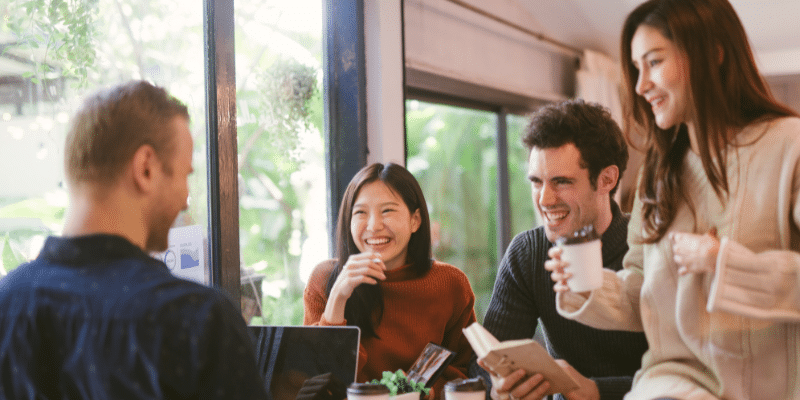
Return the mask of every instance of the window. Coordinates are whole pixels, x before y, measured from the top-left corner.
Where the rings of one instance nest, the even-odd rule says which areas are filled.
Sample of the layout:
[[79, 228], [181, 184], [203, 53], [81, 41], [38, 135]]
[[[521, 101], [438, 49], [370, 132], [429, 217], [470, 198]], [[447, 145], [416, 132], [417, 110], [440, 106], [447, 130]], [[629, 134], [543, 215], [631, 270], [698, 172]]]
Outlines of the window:
[[510, 114], [507, 118], [507, 156], [508, 174], [509, 178], [507, 183], [509, 190], [510, 210], [511, 208], [510, 219], [511, 237], [523, 232], [537, 227], [541, 224], [533, 205], [530, 182], [528, 178], [528, 167], [529, 153], [522, 142], [522, 138], [528, 121], [525, 116]]
[[[481, 323], [489, 304], [500, 257], [510, 240], [503, 239], [499, 232], [509, 230], [512, 235], [538, 226], [533, 209], [527, 175], [528, 154], [521, 141], [521, 135], [526, 123], [525, 117], [497, 112], [432, 103], [413, 99], [406, 102], [406, 119], [408, 156], [407, 167], [419, 181], [427, 200], [431, 220], [434, 258], [462, 269], [468, 277], [476, 297], [475, 313]], [[508, 165], [508, 181], [501, 184], [508, 188], [509, 200], [503, 200], [498, 187], [498, 166]], [[507, 151], [498, 151], [499, 134], [507, 141]], [[497, 211], [501, 206], [509, 211], [507, 220]], [[507, 129], [501, 131], [497, 128], [507, 124]]]
[[407, 102], [407, 141], [408, 153], [407, 168], [419, 180], [428, 204], [431, 223], [434, 258], [460, 268], [467, 274], [476, 296], [476, 313], [482, 316], [489, 301], [497, 262], [496, 253], [496, 197], [497, 155], [495, 139], [497, 116], [490, 112], [434, 104], [411, 100]]
[[176, 226], [197, 225], [207, 232], [207, 175], [203, 45], [203, 5], [199, 2], [180, 4], [165, 0], [144, 2], [100, 0], [96, 2], [65, 2], [62, 8], [50, 11], [41, 0], [16, 0], [7, 5], [0, 31], [5, 50], [0, 53], [0, 145], [3, 151], [0, 161], [0, 247], [2, 251], [0, 276], [37, 255], [47, 235], [61, 233], [67, 196], [63, 173], [64, 139], [69, 118], [80, 104], [83, 97], [98, 88], [133, 79], [146, 79], [164, 87], [189, 107], [194, 140], [194, 174], [190, 176], [190, 207], [176, 219]]
[[[47, 14], [47, 0], [13, 0], [4, 8], [0, 31], [0, 146], [3, 150], [0, 180], [0, 276], [37, 254], [48, 234], [60, 234], [67, 202], [62, 170], [64, 130], [82, 96], [99, 88], [131, 79], [147, 79], [165, 88], [189, 105], [195, 142], [195, 172], [191, 177], [190, 209], [176, 220], [176, 225], [198, 225], [203, 233], [209, 270], [206, 279], [242, 300], [246, 319], [271, 324], [301, 324], [303, 278], [313, 265], [328, 257], [331, 204], [338, 204], [338, 196], [327, 187], [346, 181], [364, 164], [340, 150], [355, 147], [354, 137], [365, 150], [363, 123], [355, 130], [350, 120], [364, 116], [338, 104], [364, 108], [363, 81], [358, 91], [333, 79], [322, 90], [323, 72], [337, 67], [323, 67], [322, 46], [329, 49], [328, 65], [344, 59], [350, 75], [363, 77], [363, 54], [353, 54], [351, 47], [363, 48], [363, 15], [352, 11], [364, 6], [359, 0], [328, 2], [317, 0], [279, 1], [241, 0], [208, 0], [188, 3], [157, 0], [146, 2], [99, 0], [95, 2], [66, 2], [57, 15]], [[328, 15], [327, 28], [334, 40], [322, 41], [322, 15]], [[332, 125], [324, 142], [321, 131], [326, 124]], [[325, 142], [345, 143], [333, 151]], [[234, 100], [237, 118], [228, 118]], [[322, 109], [336, 109], [325, 118]], [[241, 252], [230, 252], [232, 242]], [[349, 50], [347, 59], [336, 55]], [[348, 166], [343, 169], [326, 158]], [[322, 99], [327, 90], [333, 100]], [[26, 174], [14, 173], [24, 166]], [[230, 200], [236, 186], [240, 192]], [[236, 91], [227, 90], [235, 81]]]
[[238, 158], [239, 183], [239, 239], [241, 251], [242, 312], [252, 324], [295, 325], [302, 323], [303, 309], [302, 293], [309, 273], [316, 264], [328, 258], [328, 231], [324, 140], [323, 135], [322, 66], [322, 20], [323, 6], [321, 0], [267, 1], [244, 0], [235, 2]]

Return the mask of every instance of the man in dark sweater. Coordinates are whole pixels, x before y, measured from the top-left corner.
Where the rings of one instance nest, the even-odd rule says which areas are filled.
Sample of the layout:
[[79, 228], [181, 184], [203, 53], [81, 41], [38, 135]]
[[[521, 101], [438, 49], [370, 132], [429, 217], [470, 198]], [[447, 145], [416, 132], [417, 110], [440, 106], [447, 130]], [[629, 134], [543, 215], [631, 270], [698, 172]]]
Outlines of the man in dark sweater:
[[[622, 213], [613, 198], [628, 159], [628, 151], [619, 127], [604, 108], [578, 100], [571, 100], [542, 108], [533, 115], [522, 140], [530, 151], [528, 175], [532, 185], [532, 196], [543, 226], [521, 233], [515, 237], [506, 252], [499, 268], [490, 305], [484, 319], [484, 326], [501, 341], [533, 337], [540, 323], [548, 351], [580, 385], [579, 389], [556, 396], [568, 399], [621, 399], [631, 386], [633, 374], [639, 369], [642, 355], [647, 348], [646, 338], [640, 333], [597, 330], [562, 317], [556, 312], [554, 284], [544, 266], [549, 250], [557, 239], [591, 224], [601, 237], [604, 268], [619, 270], [628, 248], [626, 241], [628, 216]], [[532, 400], [542, 398], [550, 386], [539, 374], [528, 377], [522, 369], [502, 378], [492, 376], [491, 397]], [[490, 377], [485, 370], [473, 364], [472, 373]]]

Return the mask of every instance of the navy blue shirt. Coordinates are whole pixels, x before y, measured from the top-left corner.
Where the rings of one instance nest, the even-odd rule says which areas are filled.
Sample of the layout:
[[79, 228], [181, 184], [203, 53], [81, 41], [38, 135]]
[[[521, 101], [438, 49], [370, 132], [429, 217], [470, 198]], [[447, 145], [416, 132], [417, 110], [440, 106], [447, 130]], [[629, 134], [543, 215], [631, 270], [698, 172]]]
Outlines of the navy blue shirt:
[[48, 238], [38, 258], [20, 266], [0, 281], [0, 399], [267, 399], [263, 380], [257, 370], [252, 340], [243, 318], [227, 296], [218, 290], [174, 277], [163, 263], [150, 257], [139, 248], [121, 237], [108, 235], [93, 235], [75, 238]]

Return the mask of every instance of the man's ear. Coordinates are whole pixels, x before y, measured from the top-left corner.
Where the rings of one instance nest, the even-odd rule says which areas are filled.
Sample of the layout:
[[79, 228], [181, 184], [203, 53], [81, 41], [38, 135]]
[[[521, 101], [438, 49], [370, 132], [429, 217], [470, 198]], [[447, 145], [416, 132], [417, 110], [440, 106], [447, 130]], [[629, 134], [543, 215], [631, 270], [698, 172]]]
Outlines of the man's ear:
[[598, 176], [597, 181], [597, 190], [602, 192], [609, 193], [615, 187], [619, 179], [619, 168], [615, 165], [610, 165], [601, 170]]
[[154, 190], [156, 174], [161, 166], [158, 158], [153, 147], [149, 145], [141, 145], [134, 154], [130, 165], [133, 182], [138, 190], [146, 193]]

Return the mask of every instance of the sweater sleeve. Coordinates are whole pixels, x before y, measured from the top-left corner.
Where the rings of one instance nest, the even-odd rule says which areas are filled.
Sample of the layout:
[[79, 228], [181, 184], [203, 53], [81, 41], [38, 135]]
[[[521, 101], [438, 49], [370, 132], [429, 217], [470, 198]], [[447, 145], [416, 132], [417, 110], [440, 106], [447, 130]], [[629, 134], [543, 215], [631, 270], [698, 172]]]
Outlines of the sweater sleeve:
[[[800, 148], [797, 138], [800, 127], [800, 120], [792, 118], [781, 120], [772, 127], [777, 140], [763, 142], [781, 149], [777, 156], [768, 158], [776, 169], [766, 176], [773, 175], [768, 187], [775, 199], [773, 205], [776, 215], [776, 226], [767, 227], [778, 232], [780, 247], [776, 249], [760, 248], [754, 252], [749, 246], [731, 238], [722, 238], [707, 304], [707, 312], [722, 311], [756, 319], [791, 322], [800, 322], [800, 254], [798, 248], [797, 232], [800, 227]], [[770, 151], [766, 146], [764, 151]]]
[[628, 229], [628, 241], [629, 249], [623, 260], [623, 268], [617, 272], [607, 269], [603, 271], [603, 283], [602, 287], [591, 292], [587, 295], [571, 292], [559, 293], [556, 298], [557, 310], [565, 318], [572, 319], [597, 329], [614, 330], [622, 330], [640, 332], [644, 330], [640, 313], [640, 295], [643, 282], [643, 246], [641, 238], [641, 213], [642, 205], [638, 195], [636, 195]]
[[482, 325], [500, 341], [528, 338], [534, 338], [540, 314], [534, 297], [533, 276], [535, 266], [531, 265], [533, 246], [527, 233], [521, 233], [513, 239], [501, 261], [495, 282], [490, 303]]
[[444, 398], [443, 393], [444, 385], [451, 380], [465, 378], [469, 376], [470, 363], [474, 354], [470, 344], [466, 339], [463, 333], [463, 329], [476, 321], [474, 309], [475, 296], [467, 280], [466, 285], [462, 291], [465, 295], [466, 299], [465, 306], [460, 315], [454, 315], [454, 322], [444, 338], [442, 346], [456, 353], [455, 357], [449, 366], [445, 370], [434, 386], [435, 395], [430, 398]]
[[462, 330], [476, 321], [476, 316], [474, 311], [475, 297], [468, 280], [465, 275], [459, 279], [461, 289], [459, 291], [463, 297], [463, 307], [459, 313], [454, 313], [442, 343], [443, 347], [455, 352], [456, 355], [450, 366], [459, 372], [453, 376], [462, 378], [467, 376], [470, 361], [473, 355], [473, 351], [471, 346], [464, 335]]
[[[347, 324], [346, 320], [339, 324], [333, 324], [326, 320], [323, 315], [327, 302], [327, 296], [325, 288], [331, 272], [335, 265], [335, 260], [329, 260], [321, 263], [316, 266], [310, 275], [309, 280], [304, 290], [304, 325], [325, 326], [343, 326]], [[357, 364], [357, 368], [358, 374], [366, 363], [368, 356], [363, 343], [360, 343]]]
[[800, 318], [800, 254], [786, 250], [776, 250], [754, 253], [741, 244], [723, 237], [717, 259], [716, 273], [712, 282], [707, 308], [709, 312], [722, 311], [754, 318], [798, 322]]
[[[516, 339], [533, 338], [538, 325], [539, 311], [533, 295], [533, 276], [534, 266], [530, 264], [534, 258], [532, 254], [533, 248], [532, 240], [526, 231], [517, 235], [511, 242], [500, 263], [495, 281], [489, 306], [484, 317], [483, 326], [500, 341]], [[487, 386], [486, 399], [489, 400], [493, 381], [491, 375], [477, 364], [477, 357], [473, 355], [468, 374], [472, 377], [482, 377]]]
[[632, 386], [633, 376], [616, 376], [612, 377], [608, 377], [590, 378], [597, 384], [601, 400], [622, 400], [624, 397], [630, 390]]
[[313, 270], [310, 276], [303, 295], [304, 303], [304, 325], [332, 325], [323, 320], [322, 315], [325, 309], [327, 301], [327, 296], [325, 288], [328, 278], [335, 264], [334, 260], [328, 260], [317, 265]]

